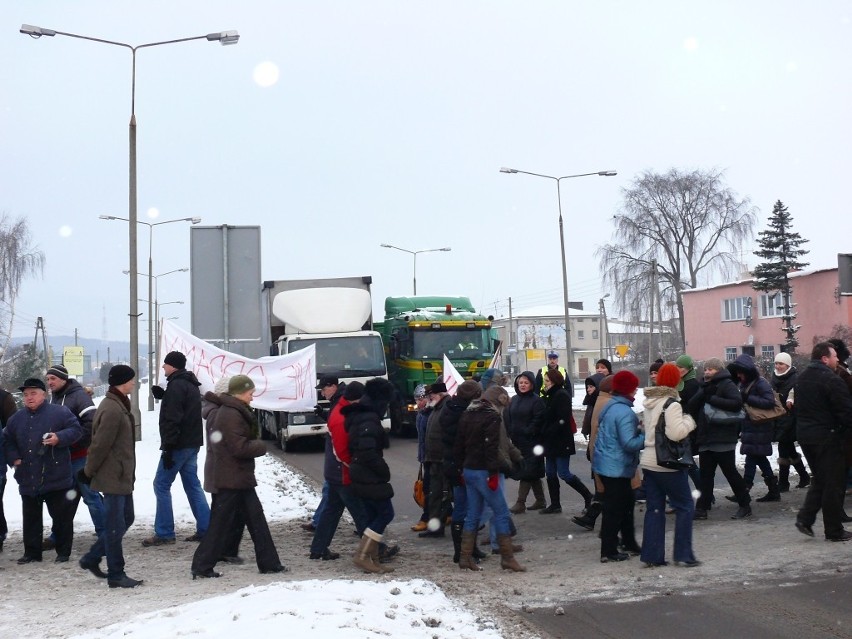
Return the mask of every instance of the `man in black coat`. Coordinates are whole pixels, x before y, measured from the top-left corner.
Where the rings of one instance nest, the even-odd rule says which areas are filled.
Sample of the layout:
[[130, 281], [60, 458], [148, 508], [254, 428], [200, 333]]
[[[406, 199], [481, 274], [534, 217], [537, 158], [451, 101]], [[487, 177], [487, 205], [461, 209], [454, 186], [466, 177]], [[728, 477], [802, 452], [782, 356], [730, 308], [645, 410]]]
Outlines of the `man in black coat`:
[[843, 443], [844, 430], [852, 425], [852, 396], [841, 378], [835, 373], [838, 363], [838, 358], [835, 348], [829, 342], [822, 342], [813, 347], [810, 365], [799, 375], [795, 390], [795, 402], [797, 438], [813, 473], [813, 478], [804, 502], [797, 515], [796, 528], [805, 535], [814, 536], [813, 526], [817, 513], [822, 509], [825, 538], [831, 541], [847, 541], [852, 539], [852, 531], [843, 530], [842, 518], [845, 483], [845, 463]]
[[153, 482], [156, 501], [154, 535], [143, 540], [143, 546], [156, 546], [175, 543], [174, 521], [171, 497], [171, 487], [179, 473], [196, 523], [196, 532], [185, 541], [200, 541], [209, 527], [210, 509], [198, 478], [197, 456], [203, 441], [200, 384], [192, 372], [185, 369], [187, 357], [179, 351], [172, 351], [165, 356], [163, 367], [168, 384], [165, 390], [158, 386], [152, 386], [152, 394], [162, 400], [159, 421], [162, 454]]

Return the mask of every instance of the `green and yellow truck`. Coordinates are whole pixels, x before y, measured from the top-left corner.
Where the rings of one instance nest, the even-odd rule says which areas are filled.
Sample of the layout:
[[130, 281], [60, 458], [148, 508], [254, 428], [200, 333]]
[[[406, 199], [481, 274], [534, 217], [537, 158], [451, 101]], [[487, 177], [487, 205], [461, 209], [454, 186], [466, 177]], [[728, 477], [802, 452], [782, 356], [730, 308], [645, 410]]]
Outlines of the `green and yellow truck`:
[[488, 368], [499, 344], [496, 329], [492, 327], [493, 317], [479, 314], [467, 297], [418, 296], [414, 297], [388, 297], [385, 301], [385, 316], [383, 322], [374, 324], [374, 329], [382, 335], [388, 364], [388, 377], [396, 389], [396, 396], [390, 408], [391, 433], [408, 436], [414, 432], [416, 406], [413, 397], [415, 387], [420, 384], [432, 384], [443, 372], [444, 354], [448, 357], [452, 364], [466, 380], [481, 374]]

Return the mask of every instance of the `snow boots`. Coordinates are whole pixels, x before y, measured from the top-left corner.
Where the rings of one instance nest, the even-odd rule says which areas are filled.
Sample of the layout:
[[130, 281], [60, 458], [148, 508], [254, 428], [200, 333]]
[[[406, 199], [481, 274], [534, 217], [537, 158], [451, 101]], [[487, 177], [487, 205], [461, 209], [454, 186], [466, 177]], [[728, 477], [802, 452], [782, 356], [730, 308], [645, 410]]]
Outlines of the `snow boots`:
[[501, 558], [501, 568], [511, 570], [514, 572], [525, 572], [526, 569], [520, 565], [514, 557], [512, 540], [510, 535], [502, 534], [497, 537]]
[[462, 529], [460, 539], [460, 550], [458, 564], [460, 569], [466, 569], [474, 571], [482, 570], [476, 563], [473, 558], [473, 553], [476, 546], [476, 531], [463, 531]]
[[781, 501], [781, 498], [778, 479], [773, 475], [763, 478], [768, 488], [768, 493], [762, 497], [756, 499], [757, 502], [774, 502]]
[[387, 568], [381, 565], [378, 560], [378, 545], [383, 536], [367, 528], [361, 538], [361, 541], [353, 557], [353, 561], [354, 565], [369, 573], [382, 573], [394, 571], [392, 568]]
[[602, 510], [601, 502], [592, 501], [588, 508], [587, 508], [581, 516], [576, 516], [571, 519], [576, 524], [590, 531], [594, 530], [596, 521]]

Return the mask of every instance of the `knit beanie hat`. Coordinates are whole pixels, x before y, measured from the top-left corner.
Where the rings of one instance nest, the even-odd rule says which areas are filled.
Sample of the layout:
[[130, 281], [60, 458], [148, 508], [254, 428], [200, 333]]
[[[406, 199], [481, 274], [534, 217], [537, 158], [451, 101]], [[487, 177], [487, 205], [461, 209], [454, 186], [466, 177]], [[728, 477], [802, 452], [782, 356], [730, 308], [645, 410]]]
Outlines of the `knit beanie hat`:
[[171, 351], [165, 356], [164, 363], [170, 365], [176, 369], [181, 370], [185, 369], [186, 363], [186, 358], [184, 354], [178, 351]]
[[788, 353], [782, 352], [775, 356], [774, 361], [776, 363], [782, 363], [788, 366], [792, 366], [792, 361], [791, 357]]
[[[365, 388], [363, 383], [356, 381], [352, 381], [345, 385], [342, 397], [348, 401], [353, 402], [359, 400], [363, 397]], [[415, 389], [415, 398], [417, 392]]]
[[692, 357], [686, 354], [683, 354], [676, 359], [675, 363], [677, 367], [684, 368], [690, 371], [694, 366], [694, 362]]
[[725, 370], [725, 364], [721, 359], [717, 358], [708, 358], [704, 363], [703, 370], [711, 369], [719, 371]]
[[639, 380], [637, 376], [628, 370], [623, 370], [618, 372], [613, 376], [612, 385], [613, 392], [618, 394], [627, 396], [633, 394], [639, 386]]
[[669, 363], [664, 363], [659, 369], [656, 380], [656, 386], [665, 386], [673, 388], [677, 387], [681, 379], [680, 372], [675, 364]]
[[214, 388], [214, 393], [218, 394], [227, 393], [228, 389], [231, 378], [231, 376], [224, 376], [215, 383]]
[[651, 373], [658, 372], [662, 366], [665, 362], [661, 360], [656, 360], [656, 361], [652, 363], [649, 369], [650, 374]]
[[228, 384], [228, 395], [239, 395], [250, 390], [254, 390], [255, 385], [251, 378], [245, 375], [235, 375], [230, 380]]
[[480, 384], [472, 380], [468, 380], [460, 384], [456, 392], [456, 396], [463, 401], [471, 401], [479, 397], [482, 391]]
[[134, 369], [127, 365], [119, 364], [110, 368], [108, 375], [108, 384], [111, 386], [119, 386], [131, 380], [135, 377], [135, 373]]
[[47, 370], [46, 375], [52, 375], [63, 380], [67, 380], [69, 378], [69, 374], [67, 368], [61, 365], [54, 365]]

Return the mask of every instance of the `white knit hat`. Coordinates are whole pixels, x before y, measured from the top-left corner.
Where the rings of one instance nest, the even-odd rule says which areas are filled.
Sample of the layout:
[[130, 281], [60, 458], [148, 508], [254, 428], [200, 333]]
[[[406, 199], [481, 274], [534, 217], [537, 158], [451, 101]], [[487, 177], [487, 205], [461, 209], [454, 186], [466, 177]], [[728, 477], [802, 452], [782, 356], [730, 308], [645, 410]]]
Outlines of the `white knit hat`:
[[782, 352], [775, 356], [774, 361], [776, 363], [781, 363], [785, 364], [789, 367], [792, 366], [792, 361], [791, 357], [788, 353]]

